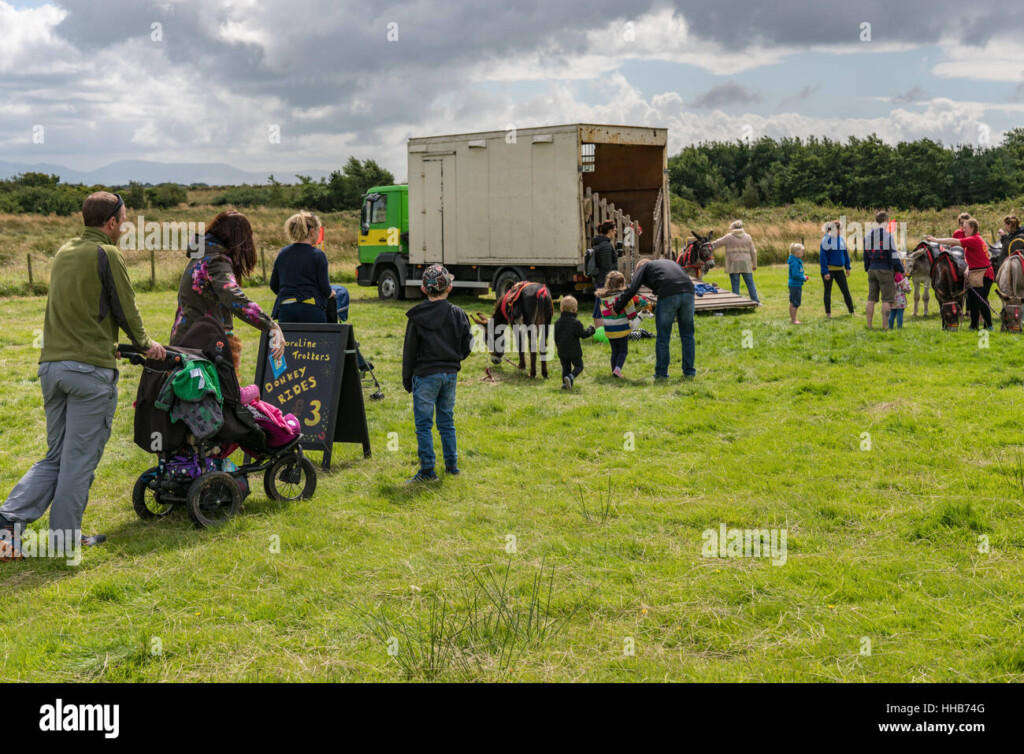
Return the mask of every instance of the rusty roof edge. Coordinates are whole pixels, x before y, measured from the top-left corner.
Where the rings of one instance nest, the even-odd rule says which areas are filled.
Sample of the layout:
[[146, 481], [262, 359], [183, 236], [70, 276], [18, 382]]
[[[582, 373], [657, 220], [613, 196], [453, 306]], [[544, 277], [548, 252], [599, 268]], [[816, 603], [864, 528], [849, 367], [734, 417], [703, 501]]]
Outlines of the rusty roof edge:
[[[665, 141], [658, 140], [652, 145], [663, 145], [667, 139], [668, 127], [658, 127], [629, 125], [576, 123], [545, 126], [539, 126], [516, 128], [516, 133], [528, 134], [561, 132], [561, 131], [609, 129], [623, 131], [651, 131], [661, 136]], [[417, 137], [410, 137], [407, 143], [426, 143], [446, 140], [504, 136], [509, 129], [496, 130]]]

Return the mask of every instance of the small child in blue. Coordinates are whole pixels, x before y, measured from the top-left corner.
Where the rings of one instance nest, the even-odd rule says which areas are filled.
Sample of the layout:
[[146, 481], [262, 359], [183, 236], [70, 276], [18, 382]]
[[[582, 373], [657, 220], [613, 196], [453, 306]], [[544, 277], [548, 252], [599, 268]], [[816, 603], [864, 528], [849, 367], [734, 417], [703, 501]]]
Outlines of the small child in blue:
[[789, 310], [791, 323], [798, 325], [803, 323], [797, 319], [797, 311], [802, 302], [802, 287], [808, 279], [805, 273], [802, 259], [804, 252], [803, 244], [793, 243], [790, 247], [790, 254], [787, 261], [789, 269], [789, 297], [790, 303]]

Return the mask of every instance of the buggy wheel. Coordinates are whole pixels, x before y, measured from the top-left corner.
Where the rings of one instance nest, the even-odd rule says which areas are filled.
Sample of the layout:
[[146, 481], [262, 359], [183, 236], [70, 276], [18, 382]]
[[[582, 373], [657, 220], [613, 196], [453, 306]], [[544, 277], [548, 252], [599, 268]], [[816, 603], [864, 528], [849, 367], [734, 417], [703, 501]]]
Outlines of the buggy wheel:
[[134, 486], [132, 496], [133, 508], [140, 519], [147, 520], [166, 517], [174, 508], [174, 503], [166, 503], [161, 501], [159, 493], [150, 486], [157, 480], [159, 471], [158, 467], [152, 467], [138, 477]]
[[215, 526], [225, 523], [239, 511], [241, 506], [241, 495], [235, 479], [229, 474], [222, 472], [209, 472], [201, 475], [192, 483], [188, 493], [187, 503], [189, 515], [196, 527], [203, 528]]
[[312, 498], [317, 484], [317, 476], [315, 468], [312, 462], [303, 455], [300, 460], [297, 454], [290, 454], [279, 459], [264, 473], [264, 485], [267, 496], [272, 500], [293, 501]]

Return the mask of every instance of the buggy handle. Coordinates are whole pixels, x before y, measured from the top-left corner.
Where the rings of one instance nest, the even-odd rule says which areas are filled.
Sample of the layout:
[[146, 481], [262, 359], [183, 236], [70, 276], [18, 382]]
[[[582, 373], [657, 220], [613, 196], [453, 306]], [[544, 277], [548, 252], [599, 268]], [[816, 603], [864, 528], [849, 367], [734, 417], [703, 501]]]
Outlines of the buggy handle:
[[[132, 344], [121, 344], [116, 345], [116, 349], [119, 354], [133, 364], [138, 365], [142, 365], [148, 360], [143, 350]], [[178, 365], [181, 361], [180, 354], [165, 349], [167, 354], [164, 360]]]

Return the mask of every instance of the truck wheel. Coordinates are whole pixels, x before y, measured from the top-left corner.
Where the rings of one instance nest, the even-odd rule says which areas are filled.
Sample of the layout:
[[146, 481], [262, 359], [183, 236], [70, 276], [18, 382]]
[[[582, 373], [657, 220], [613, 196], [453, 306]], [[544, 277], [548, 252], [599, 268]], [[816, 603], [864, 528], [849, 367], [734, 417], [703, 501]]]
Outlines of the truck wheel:
[[381, 299], [388, 300], [401, 300], [405, 298], [405, 290], [401, 287], [398, 272], [390, 268], [383, 271], [378, 278], [378, 294]]
[[496, 298], [500, 298], [506, 294], [515, 284], [523, 279], [515, 270], [506, 270], [499, 274], [494, 287]]

